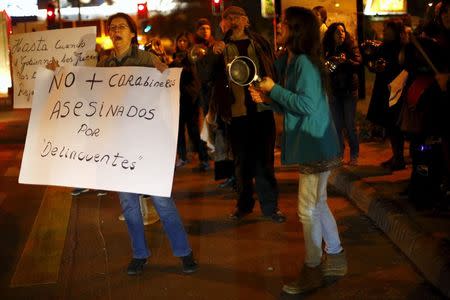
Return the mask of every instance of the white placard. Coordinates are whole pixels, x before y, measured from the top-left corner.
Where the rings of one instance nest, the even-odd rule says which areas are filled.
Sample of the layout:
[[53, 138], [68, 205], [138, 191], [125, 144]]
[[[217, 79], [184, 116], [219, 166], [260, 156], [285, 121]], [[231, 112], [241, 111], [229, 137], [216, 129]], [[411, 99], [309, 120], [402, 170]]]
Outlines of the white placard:
[[10, 43], [12, 58], [12, 63], [14, 94], [14, 108], [31, 108], [36, 75], [39, 67], [45, 67], [53, 57], [58, 61], [60, 66], [66, 65], [81, 66], [95, 66], [97, 61], [97, 56], [95, 52], [96, 38], [96, 27], [84, 27], [33, 32], [29, 33], [11, 35], [10, 39]]
[[153, 68], [139, 67], [121, 67], [109, 68], [68, 66], [61, 68], [54, 72], [43, 68], [38, 70], [35, 92], [19, 179], [19, 183], [80, 187], [103, 190], [131, 192], [151, 195], [170, 196], [172, 187], [177, 142], [179, 115], [179, 81], [181, 73], [181, 68], [171, 68], [162, 73]]

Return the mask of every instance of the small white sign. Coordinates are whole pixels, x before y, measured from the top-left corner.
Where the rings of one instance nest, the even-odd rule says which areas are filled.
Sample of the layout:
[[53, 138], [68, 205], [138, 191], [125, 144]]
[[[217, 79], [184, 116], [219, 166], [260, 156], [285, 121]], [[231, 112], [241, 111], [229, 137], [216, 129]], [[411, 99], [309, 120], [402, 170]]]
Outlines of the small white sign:
[[14, 108], [31, 108], [31, 103], [34, 92], [34, 86], [38, 68], [47, 66], [45, 65], [54, 58], [58, 61], [60, 66], [66, 65], [81, 66], [95, 66], [97, 61], [97, 56], [95, 49], [96, 27], [84, 27], [43, 31], [11, 35], [10, 42], [12, 61], [13, 83], [14, 89]]
[[115, 191], [119, 191], [161, 196], [171, 196], [177, 141], [179, 113], [179, 83], [182, 68], [169, 68], [163, 74], [154, 68], [138, 67], [120, 67], [110, 68], [88, 67], [69, 67], [61, 67], [55, 72], [42, 68], [38, 70], [33, 103], [19, 178], [19, 183], [79, 187]]

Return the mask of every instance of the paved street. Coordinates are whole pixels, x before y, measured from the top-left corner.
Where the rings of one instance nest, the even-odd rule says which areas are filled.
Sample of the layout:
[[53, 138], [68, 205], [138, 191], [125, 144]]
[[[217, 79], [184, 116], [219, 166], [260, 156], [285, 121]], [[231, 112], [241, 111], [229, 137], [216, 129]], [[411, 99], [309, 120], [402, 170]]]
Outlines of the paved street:
[[288, 217], [288, 223], [276, 224], [261, 218], [258, 206], [252, 215], [238, 223], [227, 220], [227, 216], [234, 206], [233, 193], [229, 190], [218, 189], [212, 171], [201, 173], [191, 172], [196, 165], [192, 163], [175, 172], [174, 195], [201, 269], [197, 273], [187, 276], [181, 273], [179, 260], [171, 255], [170, 247], [159, 223], [147, 227], [147, 238], [153, 255], [142, 276], [130, 277], [124, 272], [130, 257], [130, 249], [125, 224], [117, 219], [120, 212], [117, 194], [113, 193], [100, 197], [94, 192], [71, 198], [69, 188], [19, 185], [17, 181], [23, 144], [11, 143], [1, 145], [0, 152], [0, 235], [3, 241], [0, 250], [0, 299], [445, 299], [438, 291], [429, 285], [408, 260], [373, 223], [345, 198], [331, 192], [329, 202], [337, 220], [349, 262], [349, 274], [341, 280], [302, 297], [295, 297], [281, 294], [281, 285], [295, 278], [304, 254], [301, 229], [296, 214], [297, 173], [295, 169], [277, 167], [280, 190], [280, 207]]

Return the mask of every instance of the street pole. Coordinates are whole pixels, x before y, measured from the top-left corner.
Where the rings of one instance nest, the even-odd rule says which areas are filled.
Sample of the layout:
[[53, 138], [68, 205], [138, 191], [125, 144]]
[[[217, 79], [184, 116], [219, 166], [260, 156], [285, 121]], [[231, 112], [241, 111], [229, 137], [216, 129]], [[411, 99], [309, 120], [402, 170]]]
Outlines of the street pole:
[[276, 29], [277, 24], [280, 20], [281, 12], [281, 0], [274, 0], [274, 5], [275, 13], [273, 21], [274, 31], [274, 43], [275, 51], [278, 50], [276, 35], [277, 27]]
[[78, 21], [81, 21], [81, 3], [80, 1], [82, 0], [78, 0], [77, 2], [78, 6]]
[[[356, 0], [357, 25], [357, 41], [358, 45], [363, 42], [364, 38], [364, 9], [363, 0]], [[358, 73], [359, 81], [358, 95], [360, 99], [364, 99], [366, 95], [365, 84], [365, 68], [363, 64], [362, 63]]]
[[62, 26], [61, 10], [60, 4], [60, 0], [56, 0], [57, 4], [58, 16], [58, 21], [59, 27], [61, 30]]

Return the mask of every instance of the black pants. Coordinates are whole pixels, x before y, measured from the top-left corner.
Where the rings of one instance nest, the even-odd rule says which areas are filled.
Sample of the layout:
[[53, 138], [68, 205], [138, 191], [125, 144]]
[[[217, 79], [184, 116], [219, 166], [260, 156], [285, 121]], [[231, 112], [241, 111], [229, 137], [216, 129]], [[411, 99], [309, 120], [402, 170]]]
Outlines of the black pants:
[[412, 160], [412, 169], [409, 187], [409, 200], [415, 204], [416, 208], [422, 209], [427, 208], [431, 208], [442, 201], [441, 186], [443, 182], [444, 164], [444, 157], [443, 148], [441, 143], [432, 144], [426, 143], [427, 137], [424, 135], [412, 135], [410, 143], [410, 153]]
[[230, 127], [230, 136], [232, 151], [234, 156], [235, 172], [238, 196], [237, 207], [241, 212], [252, 212], [255, 202], [253, 195], [253, 179], [255, 179], [255, 187], [260, 203], [261, 209], [264, 215], [270, 215], [276, 211], [278, 207], [278, 192], [277, 183], [274, 172], [274, 151], [276, 134], [274, 117], [272, 111], [265, 111], [246, 116], [233, 118]]
[[392, 159], [393, 164], [403, 164], [405, 163], [404, 156], [404, 135], [400, 128], [398, 126], [392, 125], [393, 126], [386, 127], [387, 134], [390, 141], [391, 147], [393, 154], [393, 161]]
[[179, 132], [178, 135], [178, 154], [181, 159], [186, 160], [187, 158], [187, 151], [185, 133], [185, 128], [187, 128], [187, 132], [190, 140], [194, 148], [194, 150], [198, 153], [200, 161], [208, 161], [208, 156], [206, 146], [204, 142], [200, 139], [199, 122], [199, 106], [195, 103], [191, 103], [191, 98], [181, 99], [180, 102]]

